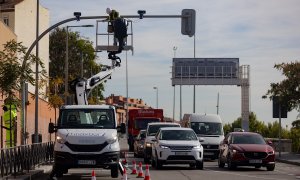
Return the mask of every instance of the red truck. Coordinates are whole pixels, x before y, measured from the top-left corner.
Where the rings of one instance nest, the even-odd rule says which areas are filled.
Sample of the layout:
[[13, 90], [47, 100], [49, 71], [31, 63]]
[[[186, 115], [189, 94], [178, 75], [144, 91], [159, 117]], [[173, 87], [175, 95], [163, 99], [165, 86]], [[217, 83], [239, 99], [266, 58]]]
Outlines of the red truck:
[[161, 109], [130, 109], [128, 113], [129, 116], [128, 121], [128, 139], [129, 151], [133, 151], [134, 147], [134, 139], [138, 134], [140, 130], [148, 128], [147, 127], [148, 123], [155, 122], [162, 122], [164, 121], [163, 110]]

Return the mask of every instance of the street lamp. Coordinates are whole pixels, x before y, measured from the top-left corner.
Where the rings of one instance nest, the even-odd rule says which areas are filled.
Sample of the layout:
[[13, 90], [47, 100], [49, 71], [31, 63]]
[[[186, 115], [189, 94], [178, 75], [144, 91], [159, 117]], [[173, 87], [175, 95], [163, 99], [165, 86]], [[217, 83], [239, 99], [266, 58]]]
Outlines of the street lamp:
[[94, 25], [77, 25], [75, 26], [66, 26], [66, 52], [65, 67], [65, 104], [69, 103], [68, 102], [68, 61], [69, 63], [68, 56], [68, 44], [69, 36], [68, 38], [69, 28], [72, 27], [94, 27]]
[[158, 87], [153, 87], [153, 89], [156, 89], [156, 107], [158, 110]]

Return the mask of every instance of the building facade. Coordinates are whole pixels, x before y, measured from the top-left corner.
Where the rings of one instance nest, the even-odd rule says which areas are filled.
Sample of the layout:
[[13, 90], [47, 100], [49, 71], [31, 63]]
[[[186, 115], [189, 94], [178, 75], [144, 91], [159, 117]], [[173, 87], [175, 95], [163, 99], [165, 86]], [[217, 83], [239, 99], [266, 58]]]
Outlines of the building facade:
[[[117, 118], [118, 124], [122, 123], [126, 123], [126, 118], [127, 102], [127, 98], [119, 95], [117, 96], [113, 94], [112, 93], [109, 97], [105, 98], [105, 103], [109, 105], [112, 105], [116, 107]], [[153, 107], [148, 106], [142, 99], [130, 98], [128, 98], [128, 110], [133, 109], [150, 109]]]
[[[36, 38], [36, 29], [37, 25], [36, 21], [37, 13], [37, 1], [33, 0], [0, 0], [0, 50], [3, 50], [3, 44], [10, 40], [14, 39], [18, 42], [22, 42], [22, 45], [29, 48]], [[35, 101], [32, 97], [34, 96], [35, 90], [34, 86], [29, 85], [28, 101], [26, 117], [24, 121], [25, 126], [22, 126], [23, 122], [21, 118], [21, 112], [19, 107], [17, 117], [17, 141], [16, 145], [20, 145], [22, 141], [21, 129], [25, 128], [28, 135], [26, 142], [27, 144], [31, 144], [32, 140], [31, 138], [35, 131]], [[48, 124], [50, 121], [54, 122], [56, 117], [55, 113], [58, 112], [48, 106], [47, 100], [40, 95], [38, 107], [39, 110], [38, 115], [38, 131], [42, 138], [43, 143], [54, 139], [54, 134], [51, 138], [48, 131]], [[49, 35], [45, 35], [39, 42], [39, 57], [44, 63], [46, 71], [49, 72]], [[39, 5], [39, 34], [40, 34], [49, 27], [49, 13], [47, 9]], [[0, 115], [2, 116], [3, 112], [2, 107], [6, 97], [2, 95], [0, 97]], [[5, 148], [4, 138], [1, 138], [1, 148]], [[38, 92], [42, 93], [46, 93], [46, 86]], [[2, 137], [6, 137], [5, 136], [5, 129], [1, 128]], [[35, 47], [31, 53], [34, 54], [36, 53]], [[35, 64], [31, 67], [35, 70]]]

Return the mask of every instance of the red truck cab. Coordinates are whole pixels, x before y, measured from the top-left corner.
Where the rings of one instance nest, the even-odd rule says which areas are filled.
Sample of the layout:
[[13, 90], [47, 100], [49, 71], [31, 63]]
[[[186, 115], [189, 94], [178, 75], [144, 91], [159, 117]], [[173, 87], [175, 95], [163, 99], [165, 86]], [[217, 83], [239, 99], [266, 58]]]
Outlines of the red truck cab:
[[130, 109], [128, 113], [129, 116], [128, 121], [128, 139], [129, 151], [133, 151], [134, 145], [134, 139], [142, 129], [146, 129], [148, 124], [148, 123], [155, 122], [164, 122], [163, 111], [162, 109]]

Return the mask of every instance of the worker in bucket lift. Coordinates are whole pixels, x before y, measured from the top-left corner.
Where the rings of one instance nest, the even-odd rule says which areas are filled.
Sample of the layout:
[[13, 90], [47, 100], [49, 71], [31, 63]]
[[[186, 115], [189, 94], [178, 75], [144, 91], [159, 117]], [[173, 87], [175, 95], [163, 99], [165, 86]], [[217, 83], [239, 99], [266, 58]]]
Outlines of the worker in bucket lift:
[[117, 51], [109, 51], [108, 58], [109, 59], [113, 60], [116, 66], [120, 66], [121, 60], [116, 54], [118, 54], [122, 52], [126, 43], [127, 33], [127, 27], [126, 20], [120, 17], [119, 16], [119, 12], [110, 8], [107, 8], [106, 11], [108, 15], [109, 13], [108, 22], [108, 32], [110, 33], [114, 33], [114, 46], [116, 46], [118, 41], [118, 46], [119, 46]]
[[114, 31], [113, 22], [111, 21], [117, 20], [115, 19], [119, 18], [119, 12], [116, 11], [116, 10], [109, 8], [107, 8], [106, 11], [107, 14], [109, 15], [107, 21], [108, 19], [108, 27], [107, 31], [110, 33], [113, 33]]

